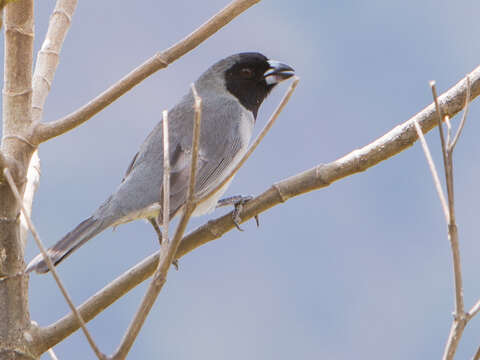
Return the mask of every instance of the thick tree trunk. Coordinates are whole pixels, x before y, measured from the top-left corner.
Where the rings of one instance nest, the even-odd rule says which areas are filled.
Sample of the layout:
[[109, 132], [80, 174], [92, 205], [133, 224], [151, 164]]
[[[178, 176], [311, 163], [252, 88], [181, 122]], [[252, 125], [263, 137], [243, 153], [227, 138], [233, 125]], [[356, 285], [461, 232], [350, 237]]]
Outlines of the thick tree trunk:
[[[18, 0], [7, 5], [5, 9], [5, 56], [3, 102], [3, 136], [1, 150], [8, 163], [11, 172], [14, 177], [18, 187], [23, 191], [26, 171], [31, 155], [35, 149], [22, 136], [31, 125], [32, 69], [34, 31], [33, 16], [33, 0]], [[2, 175], [0, 186], [0, 359], [32, 359], [27, 347], [28, 339], [24, 336], [24, 332], [30, 325], [28, 306], [28, 277], [22, 273], [25, 267], [24, 260], [24, 248], [20, 233], [20, 226], [19, 215], [20, 207]]]

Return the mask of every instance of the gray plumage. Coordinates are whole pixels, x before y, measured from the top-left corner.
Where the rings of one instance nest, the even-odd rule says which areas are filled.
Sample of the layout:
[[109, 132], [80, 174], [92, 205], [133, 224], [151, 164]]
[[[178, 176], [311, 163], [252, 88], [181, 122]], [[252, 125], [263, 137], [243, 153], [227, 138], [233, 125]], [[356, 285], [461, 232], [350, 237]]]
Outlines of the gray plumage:
[[[291, 76], [291, 68], [283, 64], [272, 66], [263, 55], [255, 53], [244, 53], [231, 56], [218, 62], [207, 70], [195, 83], [196, 90], [202, 99], [202, 113], [195, 193], [196, 198], [202, 198], [218, 185], [238, 162], [246, 151], [250, 140], [258, 108], [273, 86], [282, 80]], [[114, 192], [95, 212], [48, 250], [48, 254], [55, 265], [87, 241], [107, 228], [141, 218], [162, 220], [163, 160], [163, 129], [161, 121], [149, 135], [132, 161], [122, 181]], [[177, 105], [170, 110], [168, 116], [171, 171], [170, 200], [170, 220], [180, 213], [185, 202], [189, 179], [194, 113], [194, 99], [192, 93], [188, 92]], [[244, 89], [242, 63], [255, 69], [263, 62], [267, 64], [261, 75], [264, 83], [244, 95]], [[198, 205], [193, 215], [200, 215], [214, 210], [218, 200], [227, 188], [228, 184], [212, 197]], [[26, 270], [42, 273], [49, 271], [40, 254], [31, 261]], [[269, 82], [265, 81], [267, 69], [279, 69], [269, 73]], [[251, 92], [259, 92], [258, 98], [251, 98]], [[247, 88], [253, 80], [247, 79]]]

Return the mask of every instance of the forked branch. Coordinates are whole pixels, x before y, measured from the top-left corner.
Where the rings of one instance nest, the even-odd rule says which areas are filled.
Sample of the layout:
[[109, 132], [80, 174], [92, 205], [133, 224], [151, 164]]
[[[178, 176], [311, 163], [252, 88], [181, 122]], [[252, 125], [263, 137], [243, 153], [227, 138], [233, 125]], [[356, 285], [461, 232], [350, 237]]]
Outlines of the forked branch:
[[[458, 231], [455, 216], [453, 165], [453, 151], [462, 131], [466, 120], [466, 116], [470, 99], [470, 90], [471, 86], [468, 74], [466, 80], [466, 96], [463, 116], [456, 134], [452, 140], [451, 133], [452, 127], [448, 115], [444, 115], [439, 103], [436, 89], [435, 82], [430, 82], [435, 106], [439, 131], [447, 192], [448, 206], [432, 159], [427, 145], [419, 126], [415, 123], [417, 133], [421, 139], [422, 144], [434, 181], [435, 185], [441, 201], [448, 227], [448, 237], [450, 241], [452, 252], [455, 292], [455, 306], [454, 317], [450, 332], [445, 348], [443, 360], [452, 360], [454, 356], [460, 340], [466, 325], [476, 312], [474, 307], [472, 313], [466, 314], [464, 309], [463, 286]], [[443, 125], [443, 121], [445, 121], [447, 128], [447, 135], [445, 140]]]

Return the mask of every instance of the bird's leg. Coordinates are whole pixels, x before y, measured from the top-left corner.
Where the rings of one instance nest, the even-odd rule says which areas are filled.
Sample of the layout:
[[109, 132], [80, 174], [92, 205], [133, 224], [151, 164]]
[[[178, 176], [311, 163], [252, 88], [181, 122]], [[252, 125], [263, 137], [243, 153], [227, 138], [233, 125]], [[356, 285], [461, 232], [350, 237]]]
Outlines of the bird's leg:
[[[162, 232], [155, 218], [149, 218], [148, 221], [150, 222], [154, 229], [157, 235], [158, 239], [160, 245], [162, 245], [163, 235], [162, 237]], [[172, 263], [172, 264], [178, 272], [179, 267], [178, 260], [178, 259], [175, 259]]]
[[161, 230], [155, 218], [149, 218], [148, 221], [150, 222], [154, 229], [157, 235], [158, 239], [160, 245], [162, 245], [162, 239], [163, 239]]
[[[239, 215], [241, 212], [245, 203], [253, 199], [253, 196], [247, 196], [237, 195], [218, 200], [216, 208], [221, 207], [232, 205], [234, 206], [234, 210], [232, 214], [232, 219], [234, 223], [238, 230], [243, 231], [239, 224], [240, 224], [241, 219]], [[254, 216], [258, 228], [259, 222], [258, 214]]]

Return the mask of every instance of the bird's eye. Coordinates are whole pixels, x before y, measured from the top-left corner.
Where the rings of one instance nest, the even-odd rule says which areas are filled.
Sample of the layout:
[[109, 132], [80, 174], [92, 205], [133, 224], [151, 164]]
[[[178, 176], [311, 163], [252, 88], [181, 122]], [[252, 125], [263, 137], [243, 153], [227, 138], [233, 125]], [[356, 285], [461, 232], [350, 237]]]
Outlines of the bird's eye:
[[240, 71], [241, 76], [245, 79], [249, 79], [253, 78], [254, 74], [254, 71], [252, 69], [248, 68], [242, 68]]

